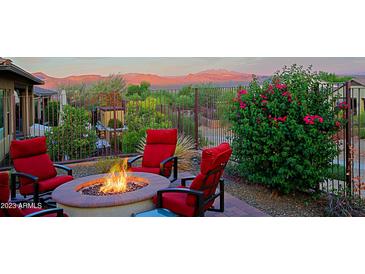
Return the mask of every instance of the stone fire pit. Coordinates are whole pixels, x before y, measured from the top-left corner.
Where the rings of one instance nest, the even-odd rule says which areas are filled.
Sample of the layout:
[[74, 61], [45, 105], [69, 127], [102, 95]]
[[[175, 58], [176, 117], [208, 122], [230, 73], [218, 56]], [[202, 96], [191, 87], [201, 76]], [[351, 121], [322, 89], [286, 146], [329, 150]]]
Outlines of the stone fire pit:
[[142, 178], [146, 182], [137, 187], [131, 187], [130, 191], [122, 193], [106, 195], [92, 195], [94, 191], [90, 191], [90, 187], [94, 187], [109, 174], [104, 174], [94, 175], [76, 179], [68, 183], [62, 185], [53, 191], [52, 196], [53, 200], [57, 203], [57, 207], [63, 208], [66, 213], [70, 216], [107, 217], [118, 216], [127, 217], [131, 216], [131, 214], [153, 209], [155, 207], [152, 201], [152, 198], [158, 190], [169, 186], [170, 182], [167, 178], [155, 174], [139, 172], [127, 172], [128, 176]]

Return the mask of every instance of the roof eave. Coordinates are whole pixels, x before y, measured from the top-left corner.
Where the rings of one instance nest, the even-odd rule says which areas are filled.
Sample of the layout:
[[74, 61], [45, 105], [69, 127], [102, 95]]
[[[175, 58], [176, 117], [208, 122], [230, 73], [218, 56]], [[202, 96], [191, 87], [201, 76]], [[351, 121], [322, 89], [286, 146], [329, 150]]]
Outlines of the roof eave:
[[2, 65], [4, 66], [0, 66], [0, 70], [7, 71], [9, 71], [16, 74], [28, 79], [29, 80], [34, 84], [37, 85], [43, 85], [44, 83], [44, 81], [36, 77], [22, 69], [14, 65]]

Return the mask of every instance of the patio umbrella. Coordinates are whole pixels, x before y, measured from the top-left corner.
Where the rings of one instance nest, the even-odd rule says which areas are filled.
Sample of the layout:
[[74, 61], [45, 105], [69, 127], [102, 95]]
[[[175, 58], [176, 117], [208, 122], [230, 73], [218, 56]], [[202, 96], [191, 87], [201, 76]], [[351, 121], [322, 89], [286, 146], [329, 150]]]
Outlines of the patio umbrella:
[[60, 101], [59, 99], [60, 105], [59, 122], [59, 124], [62, 124], [63, 120], [62, 122], [63, 107], [68, 104], [67, 103], [66, 91], [64, 90], [62, 90], [60, 94]]

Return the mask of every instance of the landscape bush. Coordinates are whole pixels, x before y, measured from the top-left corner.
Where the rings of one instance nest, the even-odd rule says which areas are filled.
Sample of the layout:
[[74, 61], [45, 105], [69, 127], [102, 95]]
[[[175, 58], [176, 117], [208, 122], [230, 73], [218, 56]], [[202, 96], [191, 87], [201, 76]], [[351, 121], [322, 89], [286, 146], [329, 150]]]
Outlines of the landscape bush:
[[121, 120], [112, 118], [112, 119], [109, 120], [108, 125], [109, 128], [114, 128], [114, 124], [116, 120], [116, 128], [122, 128], [123, 126], [123, 124]]
[[59, 161], [74, 159], [82, 159], [87, 157], [91, 157], [96, 150], [96, 140], [97, 138], [95, 129], [92, 128], [90, 122], [90, 113], [83, 108], [79, 108], [66, 105], [63, 110], [62, 116], [62, 123], [57, 126], [52, 128], [52, 131], [46, 132], [47, 142], [48, 149], [52, 159]]
[[339, 153], [337, 143], [332, 137], [344, 125], [343, 112], [347, 106], [343, 104], [333, 108], [337, 98], [332, 97], [332, 89], [321, 87], [318, 74], [302, 67], [294, 65], [290, 67], [285, 67], [281, 72], [277, 72], [272, 80], [261, 85], [255, 80], [251, 82], [247, 89], [239, 91], [236, 98], [232, 101], [229, 116], [233, 131], [235, 136], [233, 140], [233, 158], [238, 162], [237, 167], [240, 175], [255, 183], [261, 183], [286, 193], [299, 189], [304, 190], [317, 187], [326, 177], [334, 159]]
[[44, 123], [48, 123], [48, 126], [58, 126], [60, 109], [60, 103], [56, 101], [51, 101], [50, 103], [49, 101], [45, 108], [44, 117]]
[[117, 138], [118, 146], [124, 153], [131, 153], [136, 152], [136, 147], [140, 140], [144, 137], [146, 130], [152, 128], [156, 129], [163, 128], [172, 128], [172, 122], [167, 115], [158, 110], [158, 106], [162, 103], [157, 99], [152, 97], [148, 97], [143, 101], [133, 102], [129, 102], [127, 105], [126, 117], [127, 131], [123, 132], [122, 136]]

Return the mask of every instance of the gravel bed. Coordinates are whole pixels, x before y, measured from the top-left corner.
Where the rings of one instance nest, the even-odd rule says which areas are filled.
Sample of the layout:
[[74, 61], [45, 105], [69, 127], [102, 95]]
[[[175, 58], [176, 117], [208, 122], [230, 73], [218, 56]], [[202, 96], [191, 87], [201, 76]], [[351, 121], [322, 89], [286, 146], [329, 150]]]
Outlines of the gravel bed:
[[263, 185], [248, 183], [241, 179], [235, 179], [230, 177], [226, 179], [225, 191], [238, 198], [246, 202], [252, 206], [272, 216], [291, 217], [320, 217], [324, 216], [326, 204], [326, 200], [320, 197], [316, 197], [305, 193], [299, 192], [289, 195], [281, 195], [276, 192], [273, 192]]

